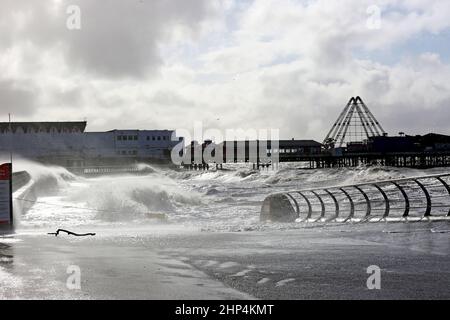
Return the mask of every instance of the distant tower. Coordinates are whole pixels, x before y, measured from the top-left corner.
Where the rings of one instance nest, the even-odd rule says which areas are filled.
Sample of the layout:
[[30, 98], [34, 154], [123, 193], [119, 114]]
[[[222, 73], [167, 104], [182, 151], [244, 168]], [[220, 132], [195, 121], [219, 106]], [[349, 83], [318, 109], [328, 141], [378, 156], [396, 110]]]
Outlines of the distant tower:
[[361, 142], [371, 137], [385, 135], [386, 133], [380, 124], [359, 96], [355, 98], [352, 97], [334, 124], [324, 140], [323, 145], [327, 148], [341, 147], [350, 142]]

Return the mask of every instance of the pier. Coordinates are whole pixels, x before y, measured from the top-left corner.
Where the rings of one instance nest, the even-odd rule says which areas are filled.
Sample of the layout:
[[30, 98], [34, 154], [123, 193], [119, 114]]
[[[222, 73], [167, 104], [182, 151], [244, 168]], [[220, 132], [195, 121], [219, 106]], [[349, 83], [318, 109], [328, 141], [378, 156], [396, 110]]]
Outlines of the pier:
[[412, 153], [408, 152], [404, 153], [347, 153], [343, 155], [336, 156], [327, 154], [326, 153], [312, 156], [288, 157], [283, 157], [279, 162], [308, 162], [310, 169], [319, 168], [354, 167], [362, 165], [366, 165], [400, 167], [423, 169], [437, 167], [446, 167], [450, 166], [450, 151], [445, 152], [422, 152]]
[[[192, 170], [208, 170], [211, 168], [222, 169], [223, 164], [230, 163], [247, 163], [252, 165], [253, 169], [261, 169], [270, 167], [285, 162], [301, 162], [305, 164], [305, 168], [315, 169], [322, 168], [357, 167], [362, 165], [385, 166], [424, 169], [438, 167], [450, 167], [450, 150], [438, 151], [393, 152], [370, 152], [372, 151], [360, 152], [342, 151], [338, 154], [333, 154], [333, 151], [325, 150], [321, 150], [318, 152], [309, 152], [301, 151], [300, 147], [294, 148], [291, 146], [285, 147], [280, 143], [277, 157], [273, 157], [274, 153], [269, 149], [265, 156], [252, 156], [248, 141], [243, 151], [238, 149], [238, 143], [233, 143], [234, 147], [231, 152], [236, 156], [231, 157], [227, 157], [225, 151], [222, 158], [214, 163], [209, 163], [203, 159], [198, 162], [183, 163], [184, 168]], [[270, 142], [263, 143], [270, 146]]]
[[[183, 165], [186, 168], [197, 170], [207, 170], [212, 167], [228, 163], [249, 163], [256, 169], [267, 168], [283, 162], [304, 162], [306, 168], [313, 169], [317, 168], [356, 167], [362, 165], [372, 165], [397, 167], [420, 168], [446, 167], [450, 166], [450, 136], [432, 133], [421, 135], [409, 136], [402, 132], [397, 136], [389, 136], [361, 98], [357, 96], [350, 99], [324, 139], [322, 143], [312, 140], [288, 140], [266, 141], [262, 140], [226, 141], [215, 144], [209, 139], [200, 144], [194, 140], [185, 150], [185, 155], [191, 155]], [[207, 157], [213, 155], [214, 163], [204, 157], [206, 149]]]

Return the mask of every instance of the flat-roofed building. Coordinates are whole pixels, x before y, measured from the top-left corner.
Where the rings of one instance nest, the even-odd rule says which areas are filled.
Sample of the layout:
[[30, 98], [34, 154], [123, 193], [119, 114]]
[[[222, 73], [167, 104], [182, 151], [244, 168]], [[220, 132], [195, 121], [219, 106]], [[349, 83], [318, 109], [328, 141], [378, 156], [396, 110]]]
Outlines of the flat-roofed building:
[[136, 162], [169, 162], [171, 149], [183, 140], [174, 136], [176, 131], [170, 130], [113, 130], [105, 132], [86, 132], [86, 121], [81, 122], [22, 122], [0, 123], [0, 152], [3, 156], [11, 152], [16, 156], [48, 163], [56, 164], [68, 167], [76, 167], [96, 165], [117, 165]]
[[306, 158], [320, 155], [322, 151], [322, 144], [313, 140], [297, 140], [293, 139], [289, 140], [268, 141], [264, 140], [247, 140], [225, 141], [215, 144], [210, 140], [206, 140], [201, 145], [196, 141], [192, 141], [190, 145], [186, 147], [184, 163], [202, 163], [212, 162], [202, 157], [207, 147], [206, 156], [211, 155], [210, 160], [217, 163], [238, 162], [278, 161], [302, 161]]

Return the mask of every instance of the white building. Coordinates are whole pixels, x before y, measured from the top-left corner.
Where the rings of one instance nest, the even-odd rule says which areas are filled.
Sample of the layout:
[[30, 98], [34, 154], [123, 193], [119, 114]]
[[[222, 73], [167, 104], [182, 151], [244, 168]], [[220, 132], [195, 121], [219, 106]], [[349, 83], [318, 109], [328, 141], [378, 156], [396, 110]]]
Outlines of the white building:
[[113, 130], [106, 132], [85, 132], [87, 122], [16, 122], [8, 123], [2, 122], [0, 126], [0, 154], [4, 156], [11, 152], [16, 156], [20, 156], [28, 159], [70, 167], [78, 167], [104, 165], [119, 165], [140, 162], [169, 162], [171, 149], [183, 140], [176, 137], [174, 130]]

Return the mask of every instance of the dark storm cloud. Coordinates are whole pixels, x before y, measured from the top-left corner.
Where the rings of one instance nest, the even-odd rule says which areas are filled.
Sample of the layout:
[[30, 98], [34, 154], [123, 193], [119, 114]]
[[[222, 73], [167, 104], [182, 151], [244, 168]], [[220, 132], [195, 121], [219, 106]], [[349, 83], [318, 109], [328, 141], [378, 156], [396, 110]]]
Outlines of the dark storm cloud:
[[[191, 34], [195, 34], [200, 22], [209, 11], [208, 0], [179, 1], [175, 0], [134, 0], [130, 1], [116, 0], [94, 1], [90, 0], [54, 1], [45, 1], [3, 0], [0, 16], [2, 28], [0, 32], [1, 47], [6, 48], [11, 45], [29, 42], [40, 50], [44, 50], [58, 45], [63, 52], [67, 66], [99, 76], [117, 78], [124, 77], [142, 77], [157, 72], [157, 68], [161, 61], [158, 49], [159, 44], [171, 38], [171, 32], [175, 26], [182, 26]], [[81, 30], [69, 30], [66, 26], [66, 21], [70, 15], [66, 11], [69, 5], [78, 5], [81, 11]]]
[[201, 20], [206, 10], [206, 1], [168, 1], [164, 0], [150, 1], [126, 1], [120, 0], [98, 1], [83, 0], [77, 2], [81, 8], [82, 16], [82, 30], [65, 32], [69, 44], [68, 59], [84, 66], [88, 70], [92, 70], [108, 76], [143, 76], [152, 71], [156, 71], [156, 67], [162, 62], [158, 50], [158, 44], [166, 38], [170, 38], [171, 28], [176, 24], [186, 25], [196, 27], [197, 22]]
[[30, 115], [34, 113], [35, 101], [34, 97], [35, 93], [33, 91], [21, 88], [16, 87], [12, 81], [0, 80], [0, 115], [3, 117], [9, 113], [20, 116], [25, 115]]
[[[430, 48], [406, 58], [395, 52], [395, 44], [417, 37], [428, 37], [428, 29], [438, 33], [449, 29], [450, 4], [439, 0], [415, 0], [414, 5], [399, 3], [405, 14], [384, 15], [381, 30], [371, 30], [366, 27], [366, 8], [374, 2], [370, 0], [346, 0], [345, 4], [327, 0], [305, 1], [278, 0], [270, 1], [250, 1], [243, 6], [236, 0], [0, 0], [0, 77], [10, 84], [3, 84], [1, 112], [7, 114], [11, 105], [24, 115], [23, 120], [89, 119], [89, 130], [108, 130], [115, 127], [164, 128], [190, 128], [193, 122], [200, 120], [222, 129], [243, 127], [258, 128], [279, 128], [282, 137], [322, 139], [351, 96], [360, 95], [391, 134], [400, 131], [416, 132], [428, 127], [447, 132], [450, 69], [446, 57], [441, 57]], [[69, 30], [66, 26], [68, 5], [78, 5], [81, 10], [81, 30]], [[371, 53], [377, 51], [381, 56], [391, 49], [398, 62], [390, 65]], [[361, 49], [368, 54], [366, 58], [359, 58]]]

